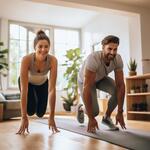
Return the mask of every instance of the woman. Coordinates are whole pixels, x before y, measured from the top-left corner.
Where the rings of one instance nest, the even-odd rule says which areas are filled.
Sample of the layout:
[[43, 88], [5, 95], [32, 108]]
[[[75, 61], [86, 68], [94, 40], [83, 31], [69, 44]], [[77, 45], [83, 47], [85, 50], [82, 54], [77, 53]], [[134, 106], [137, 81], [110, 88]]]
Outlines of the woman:
[[[47, 54], [49, 53], [50, 45], [50, 41], [46, 34], [43, 31], [39, 30], [34, 40], [34, 46], [35, 52], [27, 55], [23, 57], [21, 64], [20, 77], [18, 83], [19, 81], [19, 86], [21, 93], [21, 112], [22, 116], [20, 130], [16, 133], [19, 134], [24, 134], [26, 131], [29, 132], [28, 128], [29, 124], [28, 115], [30, 116], [35, 114], [35, 112], [38, 117], [42, 117], [46, 113], [47, 102], [49, 99], [50, 109], [48, 121], [49, 129], [51, 128], [53, 132], [57, 132], [59, 131], [56, 126], [54, 118], [55, 107], [56, 95], [56, 89], [57, 67], [57, 60], [53, 55]], [[48, 75], [47, 75], [50, 70], [49, 78], [48, 80]]]

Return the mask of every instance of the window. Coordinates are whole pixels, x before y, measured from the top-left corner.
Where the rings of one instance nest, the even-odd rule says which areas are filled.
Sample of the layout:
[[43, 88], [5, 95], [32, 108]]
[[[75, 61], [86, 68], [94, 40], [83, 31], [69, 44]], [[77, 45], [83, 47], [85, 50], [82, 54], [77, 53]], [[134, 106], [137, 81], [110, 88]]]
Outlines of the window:
[[[14, 23], [10, 23], [9, 26], [9, 72], [8, 85], [10, 88], [14, 88], [18, 87], [18, 80], [17, 82], [20, 72], [20, 66], [22, 57], [29, 53], [33, 52], [34, 50], [33, 45], [33, 41], [36, 35], [36, 31], [40, 28], [34, 27], [23, 25], [18, 24]], [[48, 36], [50, 35], [50, 29], [43, 28], [43, 29]]]
[[55, 30], [54, 28], [54, 48], [55, 56], [57, 57], [58, 61], [58, 71], [57, 84], [57, 88], [58, 90], [62, 90], [65, 86], [66, 81], [63, 76], [64, 73], [66, 68], [63, 66], [62, 65], [65, 61], [65, 55], [67, 50], [79, 47], [80, 46], [79, 41], [79, 30], [64, 29], [60, 29], [56, 28]]
[[11, 87], [16, 87], [17, 85], [17, 80], [19, 72], [20, 65], [21, 59], [26, 53], [27, 47], [27, 29], [21, 26], [13, 24], [10, 24], [10, 32], [9, 49], [9, 82], [10, 80], [9, 85]]

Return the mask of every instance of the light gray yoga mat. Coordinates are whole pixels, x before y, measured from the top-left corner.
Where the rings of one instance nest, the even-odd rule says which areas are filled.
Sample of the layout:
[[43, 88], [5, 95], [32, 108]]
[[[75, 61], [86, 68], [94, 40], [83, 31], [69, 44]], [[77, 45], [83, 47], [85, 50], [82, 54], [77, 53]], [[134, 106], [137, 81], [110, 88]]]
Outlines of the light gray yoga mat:
[[[148, 132], [141, 131], [133, 129], [122, 130], [116, 131], [111, 131], [107, 129], [107, 128], [100, 124], [100, 130], [98, 130], [96, 134], [89, 133], [85, 130], [87, 130], [87, 123], [82, 124], [82, 125], [78, 123], [75, 119], [65, 118], [56, 118], [56, 121], [57, 127], [62, 129], [76, 133], [94, 138], [101, 140], [106, 141], [113, 144], [129, 149], [136, 150], [150, 150], [150, 131]], [[41, 119], [37, 121], [41, 123], [47, 124], [47, 119]]]

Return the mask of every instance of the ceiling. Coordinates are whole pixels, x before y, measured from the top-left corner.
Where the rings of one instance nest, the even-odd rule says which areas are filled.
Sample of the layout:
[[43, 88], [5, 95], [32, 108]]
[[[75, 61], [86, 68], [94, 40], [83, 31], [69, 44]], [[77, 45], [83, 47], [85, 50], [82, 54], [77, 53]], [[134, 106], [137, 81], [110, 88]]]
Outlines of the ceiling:
[[65, 7], [56, 5], [52, 5], [48, 4], [38, 3], [30, 1], [18, 0], [0, 0], [0, 17], [18, 21], [29, 22], [43, 24], [68, 27], [76, 28], [80, 28], [89, 22], [92, 18], [97, 16], [99, 13], [99, 12], [74, 8]]
[[112, 2], [116, 2], [117, 3], [131, 5], [141, 7], [150, 8], [150, 0], [106, 0], [104, 1]]
[[[146, 8], [150, 8], [150, 0], [87, 0], [83, 0], [83, 2], [81, 2], [81, 3], [86, 3], [86, 1], [87, 1], [88, 4], [90, 2], [88, 1], [93, 1], [93, 3], [97, 4], [95, 3], [107, 2], [119, 4], [134, 6]], [[77, 0], [25, 0], [27, 1], [31, 1], [44, 3], [55, 4], [59, 5], [61, 3], [66, 2], [63, 4], [67, 5], [68, 2], [73, 2], [77, 3], [78, 1], [78, 4], [79, 2], [80, 4], [80, 0], [75, 1]]]
[[[89, 10], [71, 7], [66, 7], [58, 5], [54, 5], [54, 1], [56, 3], [57, 1], [60, 2], [60, 0], [13, 0], [0, 0], [0, 17], [9, 19], [18, 21], [28, 22], [51, 25], [60, 26], [70, 27], [75, 28], [80, 28], [87, 24], [88, 23], [94, 18], [95, 18], [103, 12], [104, 10], [99, 11]], [[107, 2], [114, 2], [118, 3], [131, 5], [150, 8], [150, 0], [104, 0]], [[62, 1], [69, 1], [67, 0], [61, 0]], [[48, 5], [46, 1], [50, 3]]]

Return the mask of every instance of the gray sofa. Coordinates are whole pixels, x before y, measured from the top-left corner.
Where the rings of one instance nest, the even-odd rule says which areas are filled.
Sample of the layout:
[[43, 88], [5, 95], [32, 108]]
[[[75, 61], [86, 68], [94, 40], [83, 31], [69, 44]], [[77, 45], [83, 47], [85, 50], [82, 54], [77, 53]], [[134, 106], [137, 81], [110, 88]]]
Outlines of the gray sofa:
[[15, 117], [20, 117], [21, 115], [20, 99], [20, 95], [19, 93], [17, 94], [6, 94], [0, 93], [0, 98], [1, 110], [2, 108], [1, 113], [2, 113], [1, 116], [2, 117], [1, 120], [5, 120]]

